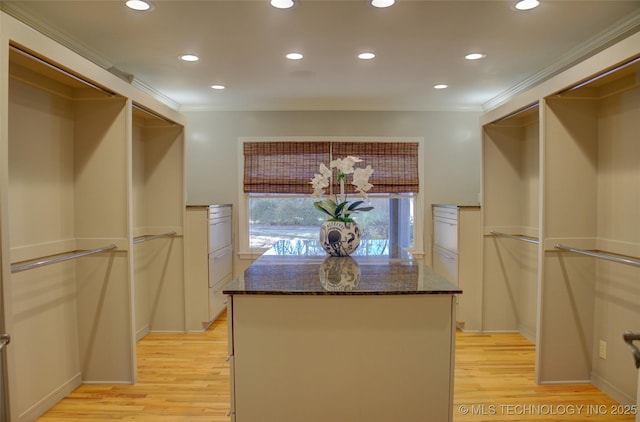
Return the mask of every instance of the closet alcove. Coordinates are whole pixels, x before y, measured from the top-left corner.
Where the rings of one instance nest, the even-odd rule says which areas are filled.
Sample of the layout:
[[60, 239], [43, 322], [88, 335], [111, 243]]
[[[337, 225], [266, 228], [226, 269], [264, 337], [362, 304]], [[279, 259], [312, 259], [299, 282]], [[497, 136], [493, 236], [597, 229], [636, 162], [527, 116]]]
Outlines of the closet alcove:
[[[8, 56], [8, 110], [6, 148], [8, 155], [2, 163], [8, 171], [4, 224], [9, 233], [7, 245], [12, 269], [5, 299], [5, 310], [10, 310], [11, 358], [10, 392], [13, 420], [32, 420], [82, 382], [133, 382], [135, 378], [135, 354], [131, 323], [131, 295], [129, 271], [128, 195], [127, 100], [122, 96], [37, 55], [18, 45], [11, 45]], [[113, 247], [106, 251], [20, 271], [20, 266], [66, 256], [74, 252], [106, 247]]]
[[[544, 99], [544, 227], [544, 256], [543, 260], [538, 378], [540, 382], [591, 382], [620, 402], [635, 403], [637, 391], [637, 375], [631, 363], [632, 359], [621, 335], [625, 330], [640, 331], [640, 141], [640, 58], [636, 55]], [[568, 251], [565, 247], [594, 252], [601, 258]], [[634, 265], [610, 261], [608, 257], [621, 257]]]
[[134, 236], [132, 253], [134, 266], [136, 336], [138, 340], [151, 331], [185, 332], [185, 299], [183, 225], [185, 209], [184, 127], [138, 105], [134, 104], [132, 110], [133, 121], [132, 140], [133, 232]]
[[483, 126], [482, 162], [483, 166], [483, 202], [482, 213], [484, 241], [483, 246], [483, 309], [482, 330], [487, 332], [498, 331], [516, 331], [536, 343], [536, 333], [538, 282], [539, 186], [539, 106], [535, 103]]
[[638, 405], [638, 373], [622, 333], [640, 331], [640, 181], [640, 40], [640, 34], [635, 33], [481, 116], [483, 132], [483, 311], [483, 331], [518, 331], [536, 344], [535, 380], [541, 384], [568, 383], [591, 383], [620, 403]]

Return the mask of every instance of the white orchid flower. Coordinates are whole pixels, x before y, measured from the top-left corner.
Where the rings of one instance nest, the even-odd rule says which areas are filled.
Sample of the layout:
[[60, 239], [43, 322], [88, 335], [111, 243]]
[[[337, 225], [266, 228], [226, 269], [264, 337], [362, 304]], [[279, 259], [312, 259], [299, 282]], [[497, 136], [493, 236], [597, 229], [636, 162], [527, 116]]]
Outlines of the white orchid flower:
[[362, 161], [359, 157], [349, 156], [341, 159], [332, 160], [328, 168], [322, 162], [319, 167], [320, 174], [315, 174], [310, 183], [313, 185], [314, 191], [312, 196], [316, 198], [322, 198], [324, 194], [324, 189], [330, 186], [333, 175], [331, 169], [337, 169], [340, 183], [340, 195], [335, 194], [335, 200], [327, 198], [314, 202], [314, 206], [320, 211], [328, 215], [332, 219], [329, 221], [343, 221], [347, 222], [354, 221], [351, 215], [356, 213], [370, 211], [374, 207], [365, 205], [363, 200], [359, 200], [349, 203], [344, 192], [344, 183], [348, 174], [353, 174], [351, 183], [362, 198], [366, 198], [366, 193], [374, 186], [368, 181], [373, 171], [370, 165], [365, 168], [354, 168], [355, 164]]
[[362, 180], [366, 182], [369, 179], [373, 172], [373, 170], [369, 164], [366, 168], [356, 168], [354, 171], [353, 178], [354, 182], [357, 180]]
[[314, 191], [312, 196], [317, 198], [322, 196], [324, 193], [324, 189], [329, 186], [329, 179], [320, 174], [315, 174], [313, 180], [312, 178], [310, 184], [314, 187]]
[[331, 179], [332, 175], [332, 173], [331, 169], [327, 167], [324, 163], [321, 163], [319, 167], [320, 175], [326, 179], [328, 180]]
[[351, 184], [355, 186], [357, 191], [359, 192], [361, 196], [366, 198], [366, 192], [370, 190], [374, 186], [368, 182], [373, 170], [369, 164], [366, 168], [357, 168], [354, 170], [353, 179]]
[[363, 161], [357, 157], [351, 156], [341, 159], [337, 159], [330, 162], [330, 167], [335, 168], [341, 173], [346, 174], [350, 174], [354, 172], [354, 167], [355, 163]]

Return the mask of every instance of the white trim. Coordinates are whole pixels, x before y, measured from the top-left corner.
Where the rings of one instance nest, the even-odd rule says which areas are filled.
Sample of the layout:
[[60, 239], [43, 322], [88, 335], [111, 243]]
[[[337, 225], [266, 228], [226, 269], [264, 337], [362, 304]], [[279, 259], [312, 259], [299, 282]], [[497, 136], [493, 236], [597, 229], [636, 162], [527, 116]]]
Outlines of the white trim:
[[180, 106], [179, 111], [184, 112], [209, 112], [232, 111], [365, 111], [424, 112], [471, 112], [469, 111], [481, 112], [485, 110], [481, 105], [440, 105], [436, 104], [432, 105], [428, 104], [420, 105], [401, 105], [385, 103], [337, 104], [323, 104], [306, 102], [298, 104], [280, 103], [266, 104], [268, 103], [244, 105], [246, 104], [184, 104]]
[[418, 143], [418, 170], [420, 190], [414, 197], [414, 245], [410, 252], [418, 257], [424, 255], [424, 224], [423, 220], [424, 206], [424, 197], [423, 193], [425, 184], [423, 178], [425, 173], [424, 162], [424, 137], [358, 137], [348, 136], [344, 137], [336, 136], [285, 136], [283, 137], [239, 137], [237, 142], [238, 148], [237, 158], [238, 180], [238, 213], [239, 223], [238, 256], [245, 257], [260, 256], [264, 251], [260, 249], [251, 249], [249, 244], [248, 201], [248, 195], [243, 192], [244, 160], [243, 146], [245, 142], [414, 142]]
[[558, 74], [596, 54], [603, 49], [609, 46], [621, 37], [631, 33], [640, 25], [640, 11], [636, 11], [622, 19], [615, 25], [598, 34], [562, 56], [552, 64], [541, 70], [482, 104], [482, 109], [486, 112], [490, 111], [506, 103], [521, 94], [535, 87]]

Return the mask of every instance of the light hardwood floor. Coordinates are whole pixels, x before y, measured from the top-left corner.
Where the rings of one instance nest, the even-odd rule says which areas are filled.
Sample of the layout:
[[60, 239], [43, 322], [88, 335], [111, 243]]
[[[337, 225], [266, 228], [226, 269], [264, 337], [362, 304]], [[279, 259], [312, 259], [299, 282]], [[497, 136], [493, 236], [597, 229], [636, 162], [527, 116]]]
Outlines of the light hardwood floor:
[[[37, 420], [42, 422], [73, 421], [88, 421], [95, 422], [116, 420], [158, 422], [206, 421], [210, 422], [229, 421], [229, 370], [227, 362], [227, 320], [224, 314], [205, 333], [179, 334], [150, 334], [138, 343], [138, 364], [139, 382], [135, 385], [83, 385]], [[580, 421], [615, 422], [634, 421], [634, 417], [611, 415], [612, 406], [618, 404], [591, 385], [536, 385], [533, 379], [535, 347], [522, 336], [515, 334], [475, 334], [458, 332], [457, 337], [456, 356], [454, 422], [473, 421]]]

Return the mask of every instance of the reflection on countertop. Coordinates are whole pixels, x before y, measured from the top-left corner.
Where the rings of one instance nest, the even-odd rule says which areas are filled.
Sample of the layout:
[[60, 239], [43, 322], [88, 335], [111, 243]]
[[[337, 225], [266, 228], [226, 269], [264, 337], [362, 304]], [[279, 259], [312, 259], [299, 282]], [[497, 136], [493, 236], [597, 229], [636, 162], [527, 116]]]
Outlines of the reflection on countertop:
[[224, 294], [335, 295], [444, 294], [460, 294], [461, 290], [447, 280], [413, 258], [411, 254], [383, 240], [364, 240], [356, 252], [349, 257], [329, 257], [316, 241], [308, 240], [287, 240], [278, 242], [259, 258], [241, 275], [225, 288]]

